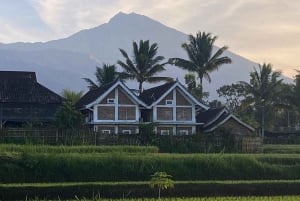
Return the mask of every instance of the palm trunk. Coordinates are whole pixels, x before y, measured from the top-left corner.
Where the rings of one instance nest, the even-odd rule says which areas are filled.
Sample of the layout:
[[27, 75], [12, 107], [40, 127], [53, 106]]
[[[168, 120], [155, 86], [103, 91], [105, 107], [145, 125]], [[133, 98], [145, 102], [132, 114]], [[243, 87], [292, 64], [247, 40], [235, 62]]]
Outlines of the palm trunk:
[[141, 94], [143, 90], [142, 87], [143, 82], [139, 82], [139, 93]]

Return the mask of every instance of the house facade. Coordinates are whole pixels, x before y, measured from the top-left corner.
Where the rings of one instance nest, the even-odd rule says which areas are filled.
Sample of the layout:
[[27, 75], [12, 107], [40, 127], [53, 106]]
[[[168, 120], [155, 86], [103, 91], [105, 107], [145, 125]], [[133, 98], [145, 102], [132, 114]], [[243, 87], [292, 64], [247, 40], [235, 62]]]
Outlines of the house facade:
[[147, 106], [147, 108], [141, 109], [142, 118], [144, 122], [150, 121], [155, 124], [155, 132], [162, 135], [176, 134], [177, 135], [187, 135], [191, 134], [196, 133], [196, 127], [202, 123], [196, 121], [196, 114], [200, 111], [208, 109], [208, 107], [201, 103], [193, 97], [179, 81], [175, 81], [173, 82], [167, 83], [157, 87], [151, 88], [142, 92], [139, 97]]
[[53, 123], [55, 119], [55, 115], [61, 105], [63, 99], [58, 95], [39, 83], [37, 81], [35, 72], [11, 71], [0, 71], [0, 128], [7, 126], [21, 126], [27, 123]]
[[[137, 97], [120, 79], [113, 82], [86, 93], [79, 101], [76, 106], [85, 116], [86, 123], [96, 131], [106, 134], [134, 134], [139, 133], [139, 123], [154, 123], [154, 128], [156, 133], [162, 135], [190, 135], [203, 130], [208, 132], [223, 124], [221, 120], [225, 116], [219, 115], [227, 112], [225, 111], [213, 112], [206, 106], [193, 97], [187, 90], [178, 80], [145, 90]], [[232, 115], [226, 115], [226, 122], [230, 120], [233, 126], [236, 121], [241, 122], [239, 119]], [[246, 124], [242, 123], [241, 125], [251, 130], [253, 129]], [[213, 123], [207, 119], [213, 118]], [[208, 129], [212, 126], [211, 130]]]
[[134, 134], [138, 133], [138, 126], [140, 122], [140, 108], [146, 105], [132, 92], [125, 86], [123, 82], [117, 80], [109, 84], [103, 86], [97, 89], [87, 92], [79, 101], [75, 106], [84, 114], [86, 123], [92, 127], [96, 131], [106, 134], [118, 133], [129, 134]]

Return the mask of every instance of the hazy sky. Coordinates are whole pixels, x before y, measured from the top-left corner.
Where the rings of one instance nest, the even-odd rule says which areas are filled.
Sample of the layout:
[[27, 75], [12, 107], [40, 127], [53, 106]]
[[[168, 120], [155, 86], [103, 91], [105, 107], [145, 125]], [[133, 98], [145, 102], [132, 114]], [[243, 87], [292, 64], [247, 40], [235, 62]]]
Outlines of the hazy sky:
[[29, 42], [46, 41], [66, 37], [80, 30], [94, 27], [107, 22], [112, 17], [119, 12], [123, 12], [128, 13], [133, 12], [145, 15], [158, 21], [166, 25], [188, 34], [194, 34], [198, 31], [204, 31], [209, 32], [219, 37], [215, 44], [219, 46], [227, 45], [231, 51], [258, 63], [272, 63], [275, 69], [280, 70], [286, 75], [293, 77], [295, 73], [294, 69], [300, 69], [300, 47], [300, 0], [0, 0], [0, 42], [7, 43], [23, 41]]

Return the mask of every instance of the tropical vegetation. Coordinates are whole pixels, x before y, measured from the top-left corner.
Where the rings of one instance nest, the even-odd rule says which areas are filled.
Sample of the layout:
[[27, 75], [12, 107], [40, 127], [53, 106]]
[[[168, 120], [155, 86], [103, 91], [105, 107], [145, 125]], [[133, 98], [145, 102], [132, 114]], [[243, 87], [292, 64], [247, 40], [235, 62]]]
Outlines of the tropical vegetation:
[[124, 80], [136, 80], [139, 84], [139, 92], [141, 93], [143, 89], [143, 83], [146, 82], [153, 83], [163, 81], [172, 81], [173, 79], [169, 77], [163, 77], [155, 76], [159, 73], [165, 71], [165, 67], [164, 66], [168, 63], [163, 63], [164, 57], [162, 56], [157, 56], [158, 52], [158, 44], [156, 43], [150, 44], [149, 40], [144, 41], [140, 39], [139, 45], [135, 42], [133, 42], [133, 55], [132, 60], [128, 55], [126, 51], [120, 48], [120, 51], [125, 60], [124, 62], [120, 60], [117, 62], [123, 70], [120, 74], [120, 78]]
[[88, 86], [89, 90], [93, 90], [101, 86], [109, 83], [115, 80], [118, 76], [115, 65], [103, 64], [102, 68], [98, 67], [96, 67], [95, 78], [96, 76], [96, 82], [89, 78], [83, 78], [88, 84]]
[[189, 61], [181, 58], [169, 58], [169, 62], [174, 65], [189, 71], [197, 73], [198, 77], [200, 81], [201, 86], [204, 78], [211, 82], [211, 78], [209, 74], [214, 71], [224, 64], [227, 64], [232, 62], [228, 56], [222, 56], [223, 54], [228, 48], [227, 46], [220, 47], [214, 54], [214, 43], [218, 36], [212, 36], [211, 33], [199, 32], [195, 35], [197, 36], [189, 35], [188, 41], [189, 39], [189, 43], [182, 43], [182, 47], [187, 53]]
[[78, 111], [75, 107], [76, 102], [78, 102], [80, 98], [81, 98], [83, 93], [82, 91], [78, 92], [73, 91], [68, 89], [64, 89], [62, 93], [62, 98], [63, 96], [64, 100], [59, 110], [56, 115], [56, 123], [58, 127], [58, 128], [67, 129], [76, 129], [81, 127], [83, 123], [83, 117], [80, 111]]

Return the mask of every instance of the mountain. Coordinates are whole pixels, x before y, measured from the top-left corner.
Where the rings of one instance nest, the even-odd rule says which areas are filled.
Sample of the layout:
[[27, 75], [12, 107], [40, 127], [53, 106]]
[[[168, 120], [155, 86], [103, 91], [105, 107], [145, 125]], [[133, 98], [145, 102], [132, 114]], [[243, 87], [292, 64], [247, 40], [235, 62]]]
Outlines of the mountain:
[[[118, 59], [123, 60], [118, 48], [121, 48], [130, 53], [132, 50], [132, 41], [148, 40], [152, 43], [156, 42], [159, 46], [158, 53], [166, 58], [175, 57], [186, 58], [186, 54], [180, 45], [187, 41], [187, 35], [172, 28], [166, 26], [145, 16], [133, 13], [129, 14], [119, 13], [112, 18], [109, 22], [94, 28], [80, 31], [66, 38], [46, 42], [30, 43], [22, 43], [0, 44], [0, 70], [18, 70], [35, 71], [40, 82], [59, 93], [65, 88], [76, 90], [87, 90], [86, 84], [81, 78], [88, 77], [94, 79], [94, 74], [96, 66], [102, 66], [103, 63], [115, 64]], [[226, 55], [233, 59], [233, 63], [223, 66], [216, 72], [212, 73], [212, 84], [204, 83], [204, 90], [209, 91], [212, 99], [218, 98], [216, 91], [220, 86], [243, 80], [244, 81], [249, 81], [249, 72], [253, 70], [255, 63], [227, 50]], [[173, 66], [167, 66], [167, 71], [161, 74], [177, 78], [183, 83], [185, 71]], [[134, 82], [128, 82], [130, 88], [138, 88], [138, 84]], [[144, 86], [149, 88], [149, 85]]]

